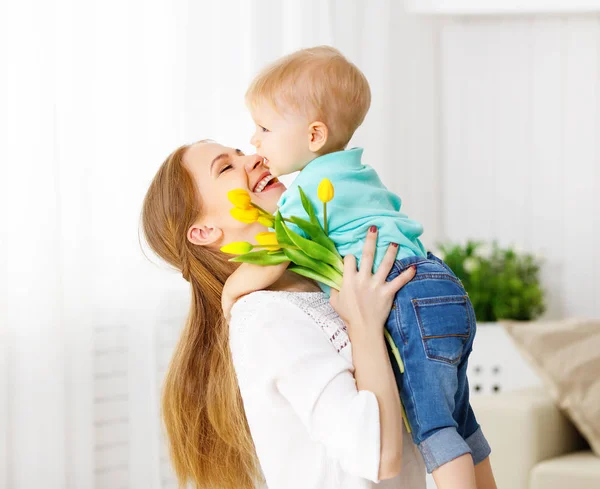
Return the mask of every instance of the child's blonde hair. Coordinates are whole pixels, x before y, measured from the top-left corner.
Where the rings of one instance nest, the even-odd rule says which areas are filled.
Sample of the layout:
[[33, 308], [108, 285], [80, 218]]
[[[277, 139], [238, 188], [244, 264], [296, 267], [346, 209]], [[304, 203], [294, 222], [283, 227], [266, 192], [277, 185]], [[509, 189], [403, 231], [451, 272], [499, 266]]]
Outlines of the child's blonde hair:
[[332, 151], [345, 148], [357, 128], [362, 124], [371, 103], [371, 93], [367, 79], [361, 71], [335, 48], [328, 46], [319, 46], [300, 50], [279, 59], [262, 70], [251, 83], [246, 93], [246, 102], [251, 110], [264, 103], [268, 103], [280, 113], [291, 112], [299, 112], [310, 120], [323, 122], [329, 129], [328, 141], [324, 150]]

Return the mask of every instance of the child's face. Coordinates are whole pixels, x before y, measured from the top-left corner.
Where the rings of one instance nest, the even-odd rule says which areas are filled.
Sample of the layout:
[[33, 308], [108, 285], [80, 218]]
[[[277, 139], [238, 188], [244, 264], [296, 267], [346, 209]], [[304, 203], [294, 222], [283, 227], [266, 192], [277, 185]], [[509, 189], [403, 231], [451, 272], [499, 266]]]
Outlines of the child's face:
[[256, 149], [257, 154], [263, 157], [271, 173], [276, 177], [302, 170], [315, 156], [309, 149], [310, 134], [309, 129], [309, 121], [299, 115], [286, 114], [282, 115], [266, 104], [264, 104], [251, 112], [256, 125], [255, 132], [250, 141]]

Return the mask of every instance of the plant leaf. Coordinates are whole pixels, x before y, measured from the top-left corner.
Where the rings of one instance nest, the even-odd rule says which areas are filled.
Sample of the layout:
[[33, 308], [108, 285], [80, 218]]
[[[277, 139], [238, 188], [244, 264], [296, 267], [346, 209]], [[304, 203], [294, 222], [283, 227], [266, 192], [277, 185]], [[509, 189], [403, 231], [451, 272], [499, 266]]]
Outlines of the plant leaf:
[[343, 273], [343, 263], [341, 259], [329, 250], [316, 242], [312, 241], [300, 236], [296, 233], [288, 228], [285, 222], [282, 219], [279, 223], [283, 231], [287, 233], [286, 239], [291, 240], [293, 244], [299, 248], [310, 257], [323, 262], [327, 263], [332, 266], [335, 270], [341, 274]]
[[284, 222], [280, 212], [278, 211], [276, 215], [275, 214], [274, 227], [275, 231], [277, 240], [279, 244], [283, 247], [288, 246], [295, 246], [292, 240], [289, 238], [285, 228], [284, 227]]
[[301, 200], [302, 205], [306, 212], [309, 217], [311, 223], [320, 227], [322, 227], [315, 213], [314, 208], [312, 204], [300, 186], [297, 186], [300, 194]]
[[293, 216], [288, 218], [314, 240], [329, 250], [334, 253], [341, 259], [341, 256], [338, 252], [333, 242], [325, 233], [321, 226], [297, 217]]
[[312, 270], [333, 281], [341, 283], [342, 275], [333, 268], [327, 264], [314, 259], [308, 256], [302, 250], [290, 249], [284, 249], [285, 254], [289, 260], [298, 265]]
[[297, 265], [289, 265], [288, 270], [311, 279], [318, 281], [334, 289], [339, 290], [341, 285], [336, 283], [318, 273], [313, 270]]
[[235, 262], [248, 263], [260, 265], [276, 265], [285, 262], [289, 260], [283, 252], [274, 253], [267, 250], [262, 250], [239, 255], [233, 258], [229, 259], [230, 262]]

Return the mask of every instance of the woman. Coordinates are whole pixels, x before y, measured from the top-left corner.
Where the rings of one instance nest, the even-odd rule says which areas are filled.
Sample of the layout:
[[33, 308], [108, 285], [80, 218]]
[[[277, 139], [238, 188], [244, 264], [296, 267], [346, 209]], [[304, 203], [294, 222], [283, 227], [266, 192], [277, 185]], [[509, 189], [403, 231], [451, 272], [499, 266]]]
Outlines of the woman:
[[407, 489], [425, 488], [425, 467], [401, 421], [401, 407], [383, 336], [383, 326], [395, 292], [415, 274], [411, 269], [390, 282], [384, 282], [396, 253], [392, 247], [376, 274], [370, 273], [377, 232], [369, 233], [359, 273], [352, 257], [346, 258], [342, 290], [332, 295], [331, 306], [313, 281], [288, 272], [267, 290], [248, 294], [232, 307], [230, 326], [224, 319], [221, 307], [221, 292], [225, 281], [235, 267], [218, 248], [232, 241], [252, 241], [255, 235], [266, 230], [261, 224], [242, 224], [231, 217], [227, 191], [237, 188], [247, 189], [256, 204], [272, 213], [284, 188], [263, 165], [262, 159], [207, 140], [175, 150], [161, 166], [147, 193], [143, 206], [142, 225], [148, 243], [161, 258], [182, 271], [183, 277], [191, 283], [192, 302], [188, 320], [175, 351], [164, 386], [163, 415], [171, 446], [171, 458], [181, 484], [191, 480], [197, 488], [255, 488], [265, 479], [270, 489], [372, 488], [379, 479], [384, 481], [376, 487]]

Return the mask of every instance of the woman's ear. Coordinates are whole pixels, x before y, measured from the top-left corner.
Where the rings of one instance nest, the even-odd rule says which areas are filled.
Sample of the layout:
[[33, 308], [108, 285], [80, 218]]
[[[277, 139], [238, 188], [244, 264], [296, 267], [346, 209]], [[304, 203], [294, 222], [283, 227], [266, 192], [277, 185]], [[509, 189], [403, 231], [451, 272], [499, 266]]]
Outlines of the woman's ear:
[[201, 246], [207, 246], [212, 244], [222, 238], [223, 234], [222, 228], [196, 223], [189, 228], [187, 234], [187, 239], [193, 244]]
[[314, 121], [309, 126], [309, 150], [314, 153], [319, 152], [325, 145], [327, 141], [328, 137], [328, 128], [324, 123], [319, 121]]

